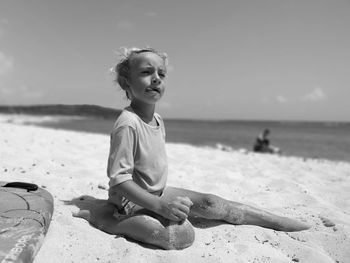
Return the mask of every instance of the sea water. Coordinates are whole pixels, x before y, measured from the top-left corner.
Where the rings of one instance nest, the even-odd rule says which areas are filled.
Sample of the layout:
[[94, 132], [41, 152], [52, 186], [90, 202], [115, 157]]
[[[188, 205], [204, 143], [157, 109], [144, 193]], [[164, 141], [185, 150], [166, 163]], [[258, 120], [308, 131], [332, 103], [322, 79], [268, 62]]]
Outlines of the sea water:
[[[165, 119], [166, 133], [166, 141], [176, 143], [185, 143], [200, 146], [216, 147], [223, 144], [236, 150], [241, 149], [252, 150], [255, 139], [262, 130], [267, 128], [271, 131], [270, 136], [271, 144], [282, 149], [282, 155], [291, 156], [297, 156], [307, 158], [318, 158], [350, 162], [350, 123], [336, 122], [304, 122], [282, 121], [214, 121]], [[65, 120], [53, 123], [47, 122], [40, 125], [56, 128], [91, 132], [96, 133], [109, 134], [113, 126], [114, 120], [109, 119], [89, 118], [81, 118], [83, 119]]]
[[242, 149], [252, 150], [253, 145], [257, 136], [266, 128], [271, 132], [269, 137], [271, 144], [281, 149], [283, 154], [289, 156], [298, 156], [308, 158], [318, 158], [336, 160], [350, 161], [350, 123], [320, 122], [301, 122], [267, 121], [190, 121], [176, 120], [167, 123], [167, 134], [168, 141], [179, 142], [184, 142], [192, 144], [214, 146], [218, 143], [230, 146], [236, 149]]

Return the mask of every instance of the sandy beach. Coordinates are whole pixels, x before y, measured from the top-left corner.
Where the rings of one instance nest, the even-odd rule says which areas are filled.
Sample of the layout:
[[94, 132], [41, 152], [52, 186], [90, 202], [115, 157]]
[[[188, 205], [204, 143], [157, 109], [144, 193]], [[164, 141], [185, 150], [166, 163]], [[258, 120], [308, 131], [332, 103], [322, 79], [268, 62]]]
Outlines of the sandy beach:
[[[119, 236], [110, 235], [93, 227], [85, 220], [73, 217], [71, 213], [79, 211], [79, 198], [84, 197], [85, 201], [95, 202], [107, 198], [108, 177], [106, 175], [106, 163], [109, 147], [109, 136], [44, 128], [22, 124], [29, 118], [10, 115], [0, 115], [0, 169], [2, 181], [22, 181], [34, 183], [47, 189], [54, 197], [54, 212], [51, 224], [43, 245], [36, 257], [34, 263], [91, 262], [175, 262], [315, 262], [350, 263], [350, 163], [246, 153], [236, 151], [228, 152], [217, 149], [198, 147], [182, 144], [166, 144], [169, 162], [169, 185], [182, 187], [198, 191], [212, 193], [233, 200], [262, 208], [280, 215], [296, 218], [311, 225], [311, 230], [291, 233], [280, 232], [255, 226], [237, 226], [219, 222], [202, 221], [194, 222], [196, 239], [192, 247], [179, 251], [166, 251], [131, 241]], [[42, 121], [42, 117], [31, 117], [31, 122]]]

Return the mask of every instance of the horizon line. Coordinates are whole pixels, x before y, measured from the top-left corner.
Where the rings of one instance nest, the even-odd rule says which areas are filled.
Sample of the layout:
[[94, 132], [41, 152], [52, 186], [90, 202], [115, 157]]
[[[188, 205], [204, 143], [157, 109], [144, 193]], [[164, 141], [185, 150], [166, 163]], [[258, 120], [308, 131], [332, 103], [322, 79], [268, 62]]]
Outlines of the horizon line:
[[[340, 124], [338, 123], [346, 124], [350, 124], [350, 120], [311, 120], [289, 119], [252, 119], [248, 118], [244, 119], [215, 118], [217, 119], [211, 118], [203, 118], [197, 117], [199, 118], [188, 117], [190, 118], [182, 117], [162, 117], [166, 120], [177, 121], [194, 121], [207, 122], [205, 121], [214, 122], [228, 122], [232, 121], [243, 122], [271, 122], [304, 123], [333, 123]], [[55, 103], [50, 104], [0, 104], [0, 108], [20, 108], [49, 107], [57, 107], [74, 106], [97, 107], [102, 108], [108, 110], [122, 111], [123, 109], [116, 108], [105, 106], [94, 104], [73, 104]], [[60, 114], [48, 113], [48, 115], [58, 115]], [[23, 112], [14, 112], [19, 114], [23, 114]], [[10, 114], [15, 114], [10, 112], [4, 112]], [[0, 113], [4, 113], [1, 110]]]

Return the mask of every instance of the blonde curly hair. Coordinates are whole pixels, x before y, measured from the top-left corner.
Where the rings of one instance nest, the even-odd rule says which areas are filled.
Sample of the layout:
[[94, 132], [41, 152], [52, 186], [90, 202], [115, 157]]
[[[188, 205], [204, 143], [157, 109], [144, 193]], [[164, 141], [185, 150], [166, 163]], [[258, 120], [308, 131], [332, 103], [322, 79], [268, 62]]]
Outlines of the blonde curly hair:
[[[110, 70], [116, 75], [115, 80], [115, 82], [118, 83], [121, 88], [122, 89], [126, 91], [126, 89], [124, 86], [125, 82], [129, 77], [130, 71], [130, 62], [133, 57], [134, 56], [141, 53], [150, 52], [156, 54], [163, 59], [165, 65], [167, 66], [168, 64], [168, 57], [166, 53], [164, 53], [160, 52], [155, 49], [150, 47], [142, 48], [137, 48], [135, 47], [127, 48], [124, 47], [120, 49], [120, 52], [118, 52], [121, 57], [120, 61]], [[128, 99], [130, 99], [127, 91], [126, 95]]]

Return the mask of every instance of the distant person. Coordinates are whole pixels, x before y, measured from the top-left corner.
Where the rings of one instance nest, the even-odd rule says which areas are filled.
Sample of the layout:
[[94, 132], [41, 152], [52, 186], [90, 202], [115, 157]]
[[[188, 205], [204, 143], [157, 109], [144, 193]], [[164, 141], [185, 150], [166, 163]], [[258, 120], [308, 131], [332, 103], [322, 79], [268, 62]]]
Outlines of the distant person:
[[[98, 207], [96, 212], [83, 210], [75, 215], [87, 219], [91, 224], [108, 233], [122, 235], [146, 243], [155, 245], [164, 249], [180, 249], [190, 246], [194, 240], [194, 232], [192, 224], [186, 219], [196, 217], [215, 220], [221, 220], [234, 225], [256, 225], [281, 231], [300, 231], [310, 228], [304, 224], [290, 218], [282, 217], [254, 207], [228, 200], [212, 194], [207, 194], [167, 185], [168, 163], [165, 148], [165, 129], [163, 121], [159, 114], [155, 113], [155, 105], [162, 97], [166, 87], [165, 82], [167, 71], [167, 60], [166, 55], [150, 48], [140, 49], [133, 48], [126, 50], [125, 58], [115, 66], [118, 82], [130, 101], [130, 106], [126, 107], [116, 121], [111, 136], [110, 149], [107, 172], [109, 179], [109, 205], [104, 207]], [[191, 177], [190, 170], [187, 176]]]
[[269, 153], [281, 153], [281, 150], [277, 147], [270, 145], [269, 134], [270, 136], [270, 130], [268, 129], [263, 129], [265, 130], [261, 133], [259, 135], [256, 139], [255, 143], [253, 147], [254, 152]]

